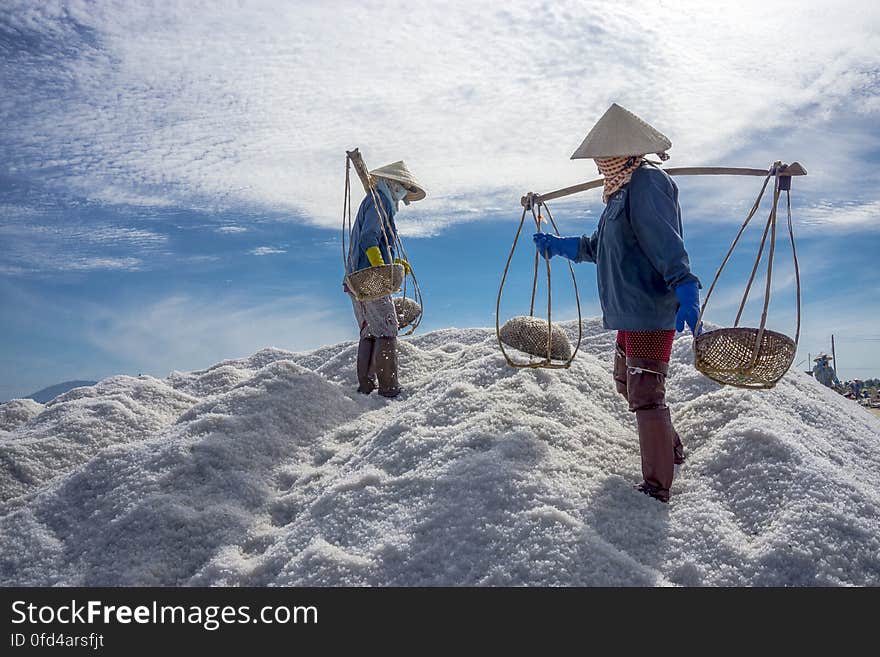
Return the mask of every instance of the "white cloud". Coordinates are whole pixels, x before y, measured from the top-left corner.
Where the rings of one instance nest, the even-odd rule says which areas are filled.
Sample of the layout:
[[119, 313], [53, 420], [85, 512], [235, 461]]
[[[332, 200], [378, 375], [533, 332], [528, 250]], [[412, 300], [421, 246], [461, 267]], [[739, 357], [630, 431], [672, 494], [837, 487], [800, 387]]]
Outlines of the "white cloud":
[[23, 273], [36, 270], [69, 271], [117, 270], [134, 271], [142, 269], [146, 258], [151, 258], [163, 252], [168, 242], [168, 236], [150, 230], [121, 226], [96, 224], [86, 225], [77, 222], [59, 223], [51, 225], [17, 222], [6, 224], [0, 223], [0, 238], [6, 243], [2, 256], [7, 273]]
[[141, 248], [149, 246], [157, 246], [165, 243], [169, 240], [166, 235], [147, 230], [127, 227], [105, 226], [92, 226], [72, 233], [68, 232], [68, 237], [72, 239], [79, 239], [98, 244], [107, 244], [126, 243], [132, 246]]
[[222, 226], [216, 229], [217, 232], [225, 234], [237, 234], [247, 232], [248, 228], [232, 225], [234, 226]]
[[273, 247], [263, 246], [254, 249], [249, 252], [253, 255], [258, 256], [281, 254], [286, 253], [286, 250]]
[[802, 213], [802, 221], [809, 225], [831, 225], [837, 227], [859, 227], [880, 229], [880, 200], [861, 203], [853, 201], [835, 202], [826, 201], [805, 209]]
[[38, 209], [19, 204], [7, 203], [0, 203], [0, 218], [5, 222], [12, 222], [32, 219], [40, 214]]
[[295, 350], [307, 349], [356, 337], [353, 321], [343, 314], [340, 307], [329, 306], [323, 301], [305, 295], [285, 296], [270, 302], [256, 303], [244, 298], [234, 297], [204, 299], [186, 295], [174, 295], [153, 302], [139, 304], [137, 310], [100, 306], [90, 307], [85, 335], [87, 340], [130, 368], [163, 376], [174, 369], [191, 369], [207, 366], [222, 358], [230, 358], [248, 355], [262, 348], [271, 346]]
[[[876, 120], [880, 42], [880, 12], [874, 2], [837, 2], [831, 16], [826, 6], [801, 2], [667, 3], [646, 0], [631, 3], [561, 2], [545, 5], [521, 2], [382, 3], [151, 3], [21, 2], [2, 19], [40, 45], [33, 53], [23, 48], [1, 75], [18, 93], [0, 102], [0, 117], [7, 129], [8, 167], [37, 174], [97, 199], [218, 207], [250, 205], [299, 213], [317, 225], [338, 226], [344, 149], [358, 145], [373, 167], [404, 157], [429, 190], [429, 198], [400, 214], [413, 220], [408, 234], [430, 234], [465, 218], [474, 210], [516, 213], [519, 196], [528, 189], [549, 190], [595, 176], [593, 163], [567, 160], [594, 120], [613, 99], [638, 112], [673, 138], [672, 164], [713, 163], [758, 165], [792, 153], [811, 167], [812, 188], [843, 195], [847, 168], [815, 165], [857, 161], [867, 145], [846, 131], [850, 114]], [[713, 181], [709, 198], [722, 186]]]
[[218, 262], [222, 260], [221, 256], [211, 255], [206, 255], [193, 255], [182, 257], [180, 260], [184, 262], [198, 264]]
[[140, 259], [131, 257], [81, 257], [67, 261], [58, 267], [70, 271], [109, 270], [118, 270], [135, 271], [141, 268], [142, 262]]

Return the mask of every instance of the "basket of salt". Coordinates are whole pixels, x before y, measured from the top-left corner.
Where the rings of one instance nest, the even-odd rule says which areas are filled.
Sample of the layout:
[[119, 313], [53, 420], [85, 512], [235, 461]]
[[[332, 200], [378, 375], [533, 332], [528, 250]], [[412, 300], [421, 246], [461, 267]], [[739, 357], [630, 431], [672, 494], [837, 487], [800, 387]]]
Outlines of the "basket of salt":
[[405, 268], [400, 264], [395, 263], [364, 268], [347, 275], [345, 281], [353, 296], [360, 301], [372, 300], [384, 297], [400, 291], [405, 275]]
[[[560, 369], [569, 368], [579, 348], [582, 338], [581, 311], [576, 279], [570, 262], [569, 267], [578, 314], [578, 338], [574, 350], [564, 330], [552, 322], [551, 272], [549, 259], [545, 259], [547, 282], [547, 316], [540, 318], [534, 316], [535, 306], [535, 293], [538, 281], [540, 255], [535, 251], [533, 282], [529, 316], [514, 316], [501, 325], [500, 320], [502, 295], [510, 265], [528, 212], [530, 211], [537, 231], [542, 231], [543, 216], [540, 209], [546, 210], [548, 220], [558, 236], [558, 231], [549, 209], [543, 202], [532, 202], [534, 195], [530, 194], [524, 199], [522, 216], [503, 273], [496, 301], [496, 336], [499, 347], [508, 365], [515, 368], [533, 368]], [[529, 355], [528, 361], [512, 359], [505, 349], [505, 345]], [[535, 357], [542, 359], [536, 362]]]
[[393, 300], [399, 328], [403, 328], [411, 325], [422, 315], [422, 309], [421, 305], [411, 298], [407, 297], [394, 297]]
[[571, 357], [572, 353], [571, 345], [565, 332], [557, 325], [551, 324], [548, 338], [548, 321], [539, 318], [528, 316], [517, 316], [508, 320], [500, 329], [500, 340], [508, 346], [534, 356], [566, 361]]

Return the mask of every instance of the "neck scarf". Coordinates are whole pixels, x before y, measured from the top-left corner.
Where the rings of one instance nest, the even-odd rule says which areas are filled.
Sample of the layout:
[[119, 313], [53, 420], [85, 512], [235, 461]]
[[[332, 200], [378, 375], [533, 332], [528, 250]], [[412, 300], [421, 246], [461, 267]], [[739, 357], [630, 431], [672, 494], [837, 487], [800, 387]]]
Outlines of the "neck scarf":
[[610, 196], [630, 182], [632, 174], [644, 161], [643, 155], [635, 155], [595, 159], [599, 172], [604, 176], [603, 202], [607, 203]]

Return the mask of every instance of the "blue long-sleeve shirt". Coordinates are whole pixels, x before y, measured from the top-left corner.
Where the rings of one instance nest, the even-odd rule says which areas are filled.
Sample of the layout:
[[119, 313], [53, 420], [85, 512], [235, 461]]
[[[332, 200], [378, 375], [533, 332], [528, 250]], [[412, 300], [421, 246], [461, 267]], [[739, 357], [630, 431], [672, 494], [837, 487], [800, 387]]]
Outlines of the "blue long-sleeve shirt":
[[383, 205], [388, 222], [385, 227], [387, 242], [383, 233], [381, 221], [371, 194], [367, 194], [360, 204], [350, 235], [351, 245], [351, 259], [346, 258], [347, 273], [352, 273], [361, 269], [371, 266], [365, 251], [374, 246], [379, 247], [385, 263], [390, 264], [394, 258], [394, 245], [397, 229], [394, 221], [395, 207], [383, 193], [377, 190], [376, 195]]
[[665, 172], [648, 164], [644, 164], [632, 173], [631, 181], [609, 198], [596, 230], [591, 236], [581, 236], [576, 262], [594, 262], [597, 266], [597, 281], [605, 328], [625, 330], [674, 330], [678, 303], [674, 288], [687, 281], [699, 283], [699, 279], [691, 273], [688, 255], [684, 246], [677, 186]]

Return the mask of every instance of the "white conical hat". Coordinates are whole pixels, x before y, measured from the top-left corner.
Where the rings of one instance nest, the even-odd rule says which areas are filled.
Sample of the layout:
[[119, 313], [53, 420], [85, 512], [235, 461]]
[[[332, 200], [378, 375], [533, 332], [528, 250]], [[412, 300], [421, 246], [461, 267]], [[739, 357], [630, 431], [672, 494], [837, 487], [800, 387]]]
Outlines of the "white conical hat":
[[664, 152], [672, 147], [671, 140], [637, 116], [614, 102], [590, 131], [584, 140], [571, 157], [573, 159], [625, 156]]
[[424, 188], [415, 178], [406, 165], [404, 161], [401, 160], [376, 169], [370, 172], [371, 176], [389, 179], [401, 183], [410, 190], [407, 195], [405, 200], [412, 202], [421, 200], [426, 197], [426, 192]]

